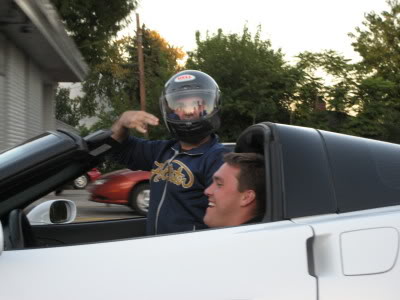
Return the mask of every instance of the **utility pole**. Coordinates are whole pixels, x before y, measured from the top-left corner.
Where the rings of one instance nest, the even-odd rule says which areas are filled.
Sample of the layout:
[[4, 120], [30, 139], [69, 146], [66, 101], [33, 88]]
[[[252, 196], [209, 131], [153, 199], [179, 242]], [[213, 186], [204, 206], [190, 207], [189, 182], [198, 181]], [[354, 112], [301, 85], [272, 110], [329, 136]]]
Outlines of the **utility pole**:
[[136, 13], [137, 33], [137, 43], [138, 57], [139, 73], [139, 77], [140, 99], [140, 103], [141, 109], [142, 111], [146, 111], [146, 102], [145, 85], [144, 64], [143, 52], [142, 41], [142, 35], [143, 37], [142, 30], [139, 20], [139, 15], [140, 14]]
[[[144, 64], [143, 52], [142, 39], [143, 36], [142, 31], [139, 20], [139, 15], [140, 14], [136, 13], [137, 33], [137, 42], [138, 56], [139, 74], [139, 78], [140, 100], [140, 106], [142, 111], [146, 111], [146, 102], [145, 85]], [[148, 137], [148, 131], [144, 134], [147, 139]]]

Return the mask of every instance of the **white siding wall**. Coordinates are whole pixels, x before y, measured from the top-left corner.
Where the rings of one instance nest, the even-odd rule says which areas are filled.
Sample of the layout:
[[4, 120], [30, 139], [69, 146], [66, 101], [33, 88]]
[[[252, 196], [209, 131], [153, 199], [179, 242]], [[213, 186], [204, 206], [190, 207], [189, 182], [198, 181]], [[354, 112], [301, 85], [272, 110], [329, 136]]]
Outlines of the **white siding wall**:
[[43, 89], [42, 76], [40, 71], [30, 59], [28, 65], [28, 76], [26, 89], [27, 91], [26, 100], [27, 98], [28, 110], [27, 121], [28, 125], [27, 130], [27, 136], [31, 137], [43, 132], [44, 126], [43, 117]]
[[27, 60], [24, 54], [12, 44], [8, 42], [7, 49], [7, 53], [6, 68], [7, 72], [6, 77], [6, 86], [5, 91], [6, 95], [7, 107], [5, 119], [6, 121], [5, 128], [6, 142], [6, 146], [9, 147], [23, 141], [28, 137], [27, 133], [28, 123], [26, 119], [27, 113], [26, 84], [27, 80], [26, 65]]
[[6, 44], [6, 40], [2, 34], [0, 32], [0, 151], [6, 147], [6, 144], [4, 130], [6, 122], [5, 121], [6, 102], [5, 93], [5, 63], [6, 59], [5, 55]]
[[55, 126], [54, 107], [56, 83], [49, 82], [42, 70], [24, 53], [1, 34], [0, 35], [0, 151], [15, 145], [46, 130], [55, 130]]
[[46, 130], [55, 130], [56, 128], [55, 111], [55, 100], [56, 88], [56, 84], [45, 84], [43, 87], [43, 129]]

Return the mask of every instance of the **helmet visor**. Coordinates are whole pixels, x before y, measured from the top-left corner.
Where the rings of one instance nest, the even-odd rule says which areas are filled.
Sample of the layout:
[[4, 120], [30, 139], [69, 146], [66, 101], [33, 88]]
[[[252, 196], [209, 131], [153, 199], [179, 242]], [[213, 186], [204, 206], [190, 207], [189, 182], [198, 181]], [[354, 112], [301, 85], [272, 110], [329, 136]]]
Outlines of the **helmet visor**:
[[206, 117], [208, 115], [213, 113], [217, 106], [217, 96], [215, 91], [207, 90], [200, 90], [192, 91], [194, 90], [182, 91], [172, 93], [165, 95], [165, 110], [167, 119], [173, 120], [195, 121]]

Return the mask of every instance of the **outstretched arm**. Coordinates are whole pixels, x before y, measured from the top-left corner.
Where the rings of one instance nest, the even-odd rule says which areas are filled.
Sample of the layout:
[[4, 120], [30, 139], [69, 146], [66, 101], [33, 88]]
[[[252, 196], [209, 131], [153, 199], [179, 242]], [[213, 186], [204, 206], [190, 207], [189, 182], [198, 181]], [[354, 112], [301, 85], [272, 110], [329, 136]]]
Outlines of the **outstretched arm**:
[[142, 133], [147, 133], [147, 126], [151, 125], [155, 126], [159, 124], [159, 119], [155, 116], [151, 114], [144, 111], [125, 111], [120, 117], [113, 125], [111, 129], [113, 133], [111, 137], [121, 143], [128, 137], [129, 133], [128, 129], [135, 129]]

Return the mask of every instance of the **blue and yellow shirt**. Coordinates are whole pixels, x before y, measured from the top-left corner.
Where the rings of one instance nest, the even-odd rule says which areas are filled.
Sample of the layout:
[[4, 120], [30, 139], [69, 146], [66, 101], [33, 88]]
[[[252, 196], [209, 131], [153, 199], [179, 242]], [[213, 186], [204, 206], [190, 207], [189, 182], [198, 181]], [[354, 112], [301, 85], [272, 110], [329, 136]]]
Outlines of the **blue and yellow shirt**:
[[186, 151], [181, 150], [179, 142], [175, 140], [168, 141], [164, 140], [151, 141], [135, 137], [130, 137], [124, 142], [120, 151], [117, 156], [118, 161], [133, 170], [142, 170], [151, 171], [150, 188], [150, 202], [147, 220], [147, 235], [189, 231], [208, 227], [203, 222], [203, 218], [208, 205], [208, 200], [203, 191], [212, 183], [212, 176], [219, 167], [223, 164], [222, 155], [228, 151], [219, 143], [216, 135], [212, 135], [211, 140], [197, 148]]

